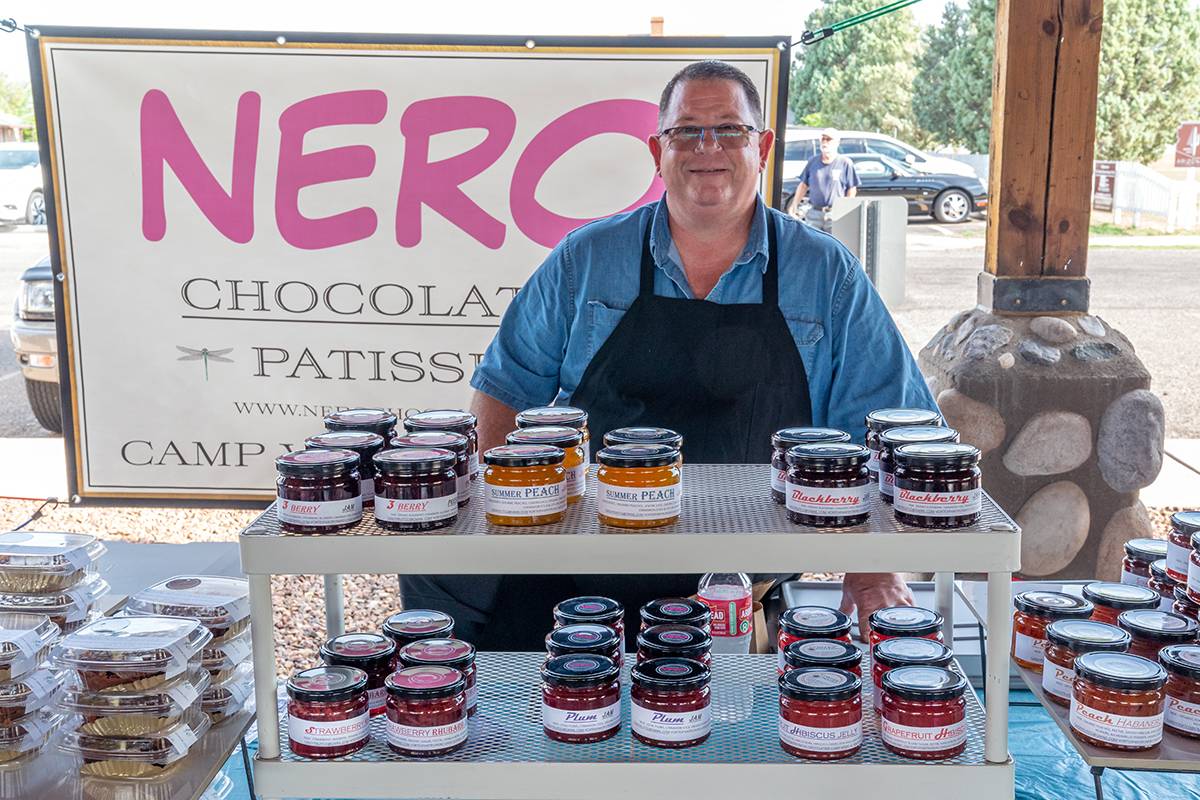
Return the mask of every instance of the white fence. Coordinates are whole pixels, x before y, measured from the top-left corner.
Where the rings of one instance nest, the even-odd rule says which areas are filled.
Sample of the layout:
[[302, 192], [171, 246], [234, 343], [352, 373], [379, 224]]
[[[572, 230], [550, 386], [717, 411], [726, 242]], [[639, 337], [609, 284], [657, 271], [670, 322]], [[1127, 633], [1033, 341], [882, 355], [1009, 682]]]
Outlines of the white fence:
[[1142, 215], [1150, 215], [1165, 220], [1166, 230], [1171, 233], [1180, 228], [1189, 230], [1200, 227], [1200, 184], [1194, 181], [1172, 180], [1140, 164], [1129, 162], [1116, 162], [1116, 176], [1114, 182], [1113, 211], [1113, 222], [1118, 225], [1124, 224], [1124, 214], [1132, 214], [1132, 227], [1142, 226]]

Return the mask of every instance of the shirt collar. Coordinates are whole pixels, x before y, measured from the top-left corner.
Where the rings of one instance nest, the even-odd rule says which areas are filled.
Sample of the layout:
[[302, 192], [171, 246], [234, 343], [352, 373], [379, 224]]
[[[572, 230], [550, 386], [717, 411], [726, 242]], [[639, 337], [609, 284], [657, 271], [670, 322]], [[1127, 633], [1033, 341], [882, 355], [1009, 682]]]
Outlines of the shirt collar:
[[[682, 271], [682, 260], [671, 236], [668, 220], [667, 198], [665, 194], [657, 205], [651, 224], [651, 235], [650, 248], [657, 267], [670, 275], [672, 266]], [[750, 232], [744, 249], [731, 266], [730, 270], [751, 261], [759, 255], [763, 256], [759, 265], [760, 271], [765, 274], [768, 262], [767, 210], [760, 194], [756, 199]]]

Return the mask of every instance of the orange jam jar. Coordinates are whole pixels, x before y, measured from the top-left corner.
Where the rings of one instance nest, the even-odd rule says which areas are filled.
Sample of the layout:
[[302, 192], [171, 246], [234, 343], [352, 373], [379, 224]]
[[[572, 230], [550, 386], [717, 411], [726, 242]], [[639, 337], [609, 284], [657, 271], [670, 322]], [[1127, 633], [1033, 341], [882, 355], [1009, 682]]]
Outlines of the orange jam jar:
[[563, 465], [565, 454], [561, 448], [545, 445], [504, 445], [490, 449], [484, 453], [485, 469], [483, 473], [485, 514], [488, 522], [495, 525], [521, 527], [554, 523], [562, 520], [567, 506], [566, 480]]
[[1065, 619], [1088, 619], [1094, 611], [1092, 602], [1060, 592], [1034, 590], [1020, 593], [1014, 597], [1013, 635], [1011, 646], [1011, 656], [1018, 665], [1037, 672], [1042, 671], [1044, 650], [1047, 643], [1046, 626], [1055, 621]]
[[635, 426], [610, 430], [603, 435], [603, 446], [607, 447], [622, 444], [664, 445], [679, 451], [679, 465], [683, 463], [682, 455], [683, 439], [682, 435], [673, 430], [665, 428], [644, 426]]
[[598, 452], [597, 459], [600, 465], [597, 475], [597, 505], [599, 522], [621, 528], [650, 528], [664, 526], [678, 521], [681, 513], [682, 485], [678, 450], [666, 445], [619, 444], [605, 447]]
[[566, 477], [567, 503], [572, 504], [581, 501], [586, 492], [586, 482], [587, 462], [583, 444], [582, 432], [574, 428], [563, 426], [538, 426], [519, 429], [508, 434], [506, 440], [508, 444], [533, 445], [547, 445], [557, 447], [563, 450], [565, 454], [563, 465]]
[[579, 430], [582, 435], [583, 461], [585, 465], [590, 463], [590, 434], [588, 426], [588, 413], [580, 408], [569, 406], [549, 406], [527, 409], [517, 414], [515, 420], [518, 429], [534, 427], [553, 426], [569, 427]]
[[1045, 647], [1042, 675], [1042, 688], [1047, 699], [1061, 706], [1069, 706], [1075, 678], [1074, 661], [1080, 655], [1090, 652], [1126, 652], [1131, 642], [1131, 636], [1126, 632], [1112, 625], [1090, 620], [1068, 619], [1050, 623], [1046, 629], [1047, 643]]
[[1130, 634], [1132, 639], [1128, 652], [1155, 662], [1158, 661], [1159, 652], [1165, 647], [1170, 645], [1195, 643], [1199, 626], [1195, 620], [1180, 614], [1159, 611], [1155, 609], [1141, 609], [1122, 612], [1118, 618], [1118, 626]]
[[1138, 609], [1157, 609], [1160, 601], [1158, 593], [1148, 588], [1129, 584], [1102, 582], [1093, 582], [1083, 587], [1082, 596], [1095, 606], [1091, 619], [1111, 625], [1117, 625], [1117, 618], [1124, 611]]
[[1159, 654], [1159, 661], [1166, 669], [1168, 676], [1166, 687], [1166, 705], [1164, 715], [1164, 726], [1166, 730], [1175, 734], [1193, 739], [1200, 738], [1200, 645], [1172, 645], [1162, 649]]
[[1071, 732], [1079, 739], [1096, 747], [1125, 751], [1138, 751], [1152, 749], [1162, 741], [1164, 719], [1167, 673], [1160, 664], [1134, 655], [1121, 653], [1091, 652], [1075, 658], [1075, 678], [1069, 716]]

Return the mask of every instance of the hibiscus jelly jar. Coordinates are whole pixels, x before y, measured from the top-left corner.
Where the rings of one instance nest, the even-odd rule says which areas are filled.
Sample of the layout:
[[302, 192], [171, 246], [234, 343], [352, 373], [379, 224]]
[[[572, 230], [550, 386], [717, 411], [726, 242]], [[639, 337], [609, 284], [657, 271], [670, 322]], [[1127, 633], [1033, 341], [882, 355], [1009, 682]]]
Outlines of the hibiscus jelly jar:
[[332, 431], [308, 437], [305, 441], [305, 448], [310, 449], [333, 450], [351, 450], [359, 455], [360, 486], [364, 507], [372, 507], [374, 499], [374, 487], [375, 471], [372, 459], [384, 446], [384, 439], [377, 434], [365, 431]]
[[981, 473], [979, 469], [980, 449], [968, 444], [943, 442], [902, 445], [894, 449], [894, 511], [896, 520], [905, 525], [929, 529], [961, 528], [978, 522], [982, 507]]
[[1117, 583], [1103, 582], [1094, 582], [1084, 586], [1081, 596], [1093, 604], [1094, 608], [1091, 619], [1116, 626], [1118, 615], [1127, 610], [1144, 609], [1157, 609], [1160, 599], [1157, 593], [1147, 587], [1143, 587]]
[[682, 504], [682, 481], [678, 451], [666, 445], [619, 444], [602, 448], [596, 455], [600, 465], [596, 475], [597, 487], [597, 513], [600, 523], [614, 527], [640, 529], [665, 526], [679, 521]]
[[912, 638], [895, 638], [882, 641], [872, 647], [872, 665], [873, 705], [877, 712], [882, 706], [883, 685], [882, 680], [884, 675], [892, 669], [909, 666], [927, 666], [943, 668], [949, 668], [953, 660], [953, 654], [949, 647], [941, 642], [932, 639]]
[[659, 598], [643, 605], [640, 610], [641, 630], [657, 625], [666, 624], [677, 624], [688, 625], [699, 628], [707, 633], [711, 633], [711, 611], [706, 604], [690, 598]]
[[1160, 595], [1159, 611], [1171, 611], [1174, 600], [1175, 589], [1180, 585], [1171, 578], [1167, 570], [1166, 559], [1160, 559], [1151, 563], [1150, 568], [1151, 578], [1146, 586]]
[[369, 702], [367, 693], [368, 677], [364, 671], [351, 667], [325, 666], [300, 671], [289, 678], [286, 689], [289, 697], [287, 726], [290, 750], [304, 758], [320, 759], [340, 758], [364, 748], [369, 739]]
[[873, 646], [889, 638], [925, 638], [940, 642], [944, 641], [942, 632], [943, 618], [939, 613], [929, 609], [911, 606], [894, 606], [877, 610], [867, 618], [870, 629], [869, 642]]
[[1134, 655], [1119, 653], [1093, 652], [1078, 656], [1074, 662], [1075, 678], [1070, 706], [1069, 722], [1072, 733], [1081, 740], [1096, 747], [1126, 751], [1149, 750], [1160, 743], [1163, 733], [1167, 672], [1160, 664]]
[[402, 668], [389, 675], [386, 682], [388, 696], [385, 728], [387, 744], [395, 753], [415, 757], [428, 757], [444, 755], [461, 748], [468, 738], [465, 676], [458, 670], [448, 666], [428, 665]]
[[347, 409], [332, 413], [324, 417], [323, 422], [327, 431], [363, 431], [375, 433], [380, 436], [386, 441], [396, 433], [397, 416], [393, 413], [384, 409], [362, 408]]
[[777, 671], [781, 674], [785, 669], [784, 652], [790, 643], [811, 639], [826, 639], [850, 642], [851, 619], [845, 614], [836, 610], [819, 606], [798, 606], [784, 610], [779, 617], [777, 644]]
[[868, 469], [873, 475], [878, 472], [878, 461], [882, 445], [880, 438], [883, 432], [895, 428], [917, 426], [937, 426], [942, 424], [942, 419], [937, 412], [924, 409], [892, 408], [873, 411], [866, 415], [865, 423], [866, 429], [865, 442], [870, 452], [870, 458], [867, 464]]
[[1013, 634], [1011, 646], [1011, 656], [1021, 667], [1040, 672], [1042, 668], [1043, 653], [1047, 640], [1045, 631], [1048, 624], [1061, 619], [1089, 619], [1094, 609], [1090, 601], [1060, 592], [1034, 590], [1017, 594], [1014, 599]]
[[618, 732], [621, 722], [619, 677], [619, 668], [613, 660], [604, 656], [592, 654], [572, 654], [551, 657], [542, 668], [542, 718], [545, 735], [552, 740], [574, 744], [592, 743], [610, 738]]
[[1186, 584], [1189, 570], [1190, 558], [1192, 551], [1192, 536], [1200, 531], [1200, 511], [1189, 510], [1174, 513], [1171, 517], [1171, 530], [1168, 537], [1167, 568], [1171, 578], [1178, 583]]
[[772, 453], [770, 465], [770, 486], [771, 496], [777, 504], [786, 505], [786, 488], [788, 468], [786, 453], [792, 447], [803, 444], [852, 441], [848, 432], [830, 428], [792, 427], [778, 430], [771, 436]]
[[711, 674], [707, 667], [695, 660], [671, 657], [646, 660], [631, 670], [631, 725], [634, 738], [647, 745], [665, 748], [683, 748], [698, 745], [707, 740], [711, 732], [710, 683]]
[[451, 526], [456, 522], [458, 514], [457, 478], [454, 468], [457, 458], [452, 451], [437, 449], [398, 448], [379, 453], [375, 457], [375, 465], [378, 472], [377, 485], [377, 500], [374, 511], [375, 521], [386, 530], [400, 532], [413, 532], [435, 530]]
[[1165, 690], [1167, 695], [1164, 712], [1164, 728], [1172, 733], [1189, 738], [1200, 738], [1200, 645], [1170, 645], [1159, 652], [1159, 662], [1167, 670], [1168, 678]]
[[363, 507], [358, 467], [359, 454], [346, 450], [305, 450], [288, 453], [277, 458], [276, 463], [278, 474], [276, 511], [281, 530], [286, 533], [309, 533], [316, 534], [333, 533], [353, 527], [363, 519]]
[[[411, 642], [427, 639], [446, 639], [453, 638], [455, 622], [451, 616], [441, 611], [426, 609], [411, 609], [395, 613], [387, 618], [382, 626], [382, 633], [396, 644], [397, 652]], [[393, 670], [400, 664], [397, 656], [393, 661]]]
[[477, 711], [478, 694], [476, 660], [476, 647], [464, 641], [450, 638], [427, 638], [406, 645], [398, 650], [397, 657], [400, 667], [437, 665], [455, 668], [463, 674], [465, 681], [465, 697], [468, 716], [473, 716]]
[[1129, 647], [1132, 638], [1127, 632], [1109, 624], [1088, 620], [1068, 619], [1053, 622], [1046, 627], [1047, 644], [1045, 648], [1042, 675], [1042, 685], [1046, 698], [1062, 706], [1069, 706], [1075, 678], [1074, 661], [1080, 655], [1090, 652], [1125, 652]]
[[586, 482], [587, 464], [582, 444], [582, 432], [577, 429], [563, 426], [540, 426], [519, 429], [508, 434], [506, 441], [512, 445], [547, 445], [563, 449], [565, 456], [563, 463], [566, 481], [567, 503], [574, 504], [582, 500], [586, 492]]
[[625, 632], [624, 618], [625, 610], [621, 603], [610, 598], [595, 596], [583, 596], [565, 600], [556, 605], [553, 610], [554, 628], [583, 623], [602, 625], [612, 628], [623, 643]]
[[779, 717], [779, 736], [783, 750], [796, 757], [820, 760], [835, 760], [851, 756], [860, 749], [863, 737], [862, 718], [861, 678], [843, 670], [823, 667], [807, 667], [789, 671], [779, 677], [780, 704]]
[[784, 672], [809, 667], [820, 667], [844, 670], [862, 678], [862, 651], [852, 643], [834, 639], [809, 639], [800, 641], [794, 641], [787, 645], [783, 652]]
[[565, 454], [561, 448], [544, 445], [504, 445], [487, 450], [484, 455], [484, 501], [486, 520], [493, 525], [523, 527], [549, 524], [561, 521], [566, 512], [567, 498], [564, 464]]
[[439, 409], [408, 414], [403, 422], [403, 427], [409, 433], [425, 430], [447, 431], [464, 435], [468, 440], [468, 460], [471, 480], [476, 480], [480, 472], [478, 435], [476, 430], [477, 422], [476, 416], [469, 412], [451, 409]]
[[334, 637], [322, 644], [319, 651], [322, 661], [329, 666], [355, 667], [368, 675], [367, 692], [371, 717], [383, 714], [386, 703], [386, 690], [383, 685], [391, 670], [391, 662], [396, 653], [395, 644], [385, 636], [372, 633], [349, 633]]
[[391, 448], [410, 449], [444, 449], [454, 453], [456, 457], [454, 467], [457, 499], [457, 503], [460, 508], [469, 504], [471, 493], [470, 465], [468, 455], [468, 440], [466, 436], [448, 431], [427, 431], [423, 430], [391, 438], [390, 444]]
[[1159, 651], [1164, 647], [1175, 644], [1191, 644], [1195, 642], [1200, 625], [1194, 620], [1182, 615], [1171, 612], [1164, 612], [1154, 609], [1123, 611], [1118, 617], [1118, 626], [1129, 633], [1132, 638], [1128, 653], [1157, 662]]
[[581, 623], [555, 628], [545, 637], [545, 645], [549, 658], [567, 655], [598, 655], [612, 659], [619, 667], [623, 661], [622, 643], [615, 630], [608, 626], [588, 623]]
[[637, 663], [651, 659], [671, 657], [692, 659], [701, 663], [707, 667], [711, 665], [711, 653], [712, 639], [710, 634], [692, 626], [684, 625], [657, 625], [649, 628], [639, 633], [637, 640]]
[[907, 666], [890, 670], [883, 677], [882, 711], [879, 720], [882, 741], [885, 747], [898, 755], [919, 760], [941, 760], [960, 755], [966, 747], [967, 733], [965, 698], [967, 683], [964, 677], [948, 669], [922, 666]]
[[588, 426], [588, 413], [581, 409], [569, 406], [550, 406], [527, 409], [516, 414], [515, 423], [519, 429], [523, 428], [547, 426], [560, 426], [574, 428], [580, 431], [582, 435], [582, 445], [585, 465], [591, 462], [590, 442], [591, 438]]
[[1165, 559], [1167, 554], [1168, 542], [1160, 539], [1146, 538], [1135, 538], [1125, 542], [1120, 583], [1142, 586], [1148, 586], [1151, 577], [1150, 566], [1154, 561]]
[[881, 500], [890, 504], [894, 502], [894, 471], [895, 449], [906, 444], [927, 443], [959, 443], [959, 433], [953, 429], [937, 425], [896, 427], [885, 431], [880, 435], [880, 447], [877, 466], [879, 492]]
[[868, 494], [871, 481], [866, 466], [869, 451], [864, 446], [848, 442], [796, 445], [787, 452], [786, 459], [789, 467], [786, 488], [786, 506], [788, 519], [796, 524], [818, 527], [836, 527], [857, 525], [868, 521], [870, 509]]

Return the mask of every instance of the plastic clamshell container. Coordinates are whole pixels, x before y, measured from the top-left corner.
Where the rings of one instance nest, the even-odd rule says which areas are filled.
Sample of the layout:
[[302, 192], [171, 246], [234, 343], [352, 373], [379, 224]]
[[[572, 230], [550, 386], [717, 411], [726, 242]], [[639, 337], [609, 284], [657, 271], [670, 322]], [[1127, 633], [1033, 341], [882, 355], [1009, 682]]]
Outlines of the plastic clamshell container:
[[94, 536], [73, 533], [14, 531], [0, 534], [0, 592], [13, 592], [30, 593], [56, 591], [68, 588], [80, 582], [96, 571], [96, 562], [106, 551], [105, 545]]
[[153, 778], [165, 772], [169, 767], [185, 757], [192, 746], [211, 726], [210, 719], [195, 706], [178, 722], [166, 729], [147, 736], [115, 737], [92, 735], [76, 728], [65, 732], [59, 746], [67, 752], [80, 756], [83, 760], [80, 770], [82, 775], [116, 778]]
[[[194, 706], [211, 685], [211, 678], [207, 671], [200, 669], [187, 672], [149, 689], [124, 689], [120, 687], [98, 692], [89, 691], [83, 687], [77, 675], [69, 677], [60, 703], [62, 709], [80, 714], [85, 717], [85, 728], [87, 718], [98, 718], [144, 716], [162, 719], [181, 718]], [[113, 726], [113, 732], [104, 735], [131, 735], [123, 730], [117, 731], [118, 726]], [[93, 732], [100, 732], [105, 725], [94, 726]]]
[[30, 673], [37, 669], [44, 660], [53, 641], [59, 634], [59, 628], [45, 615], [26, 613], [0, 612], [0, 681], [8, 681]]
[[211, 641], [202, 651], [202, 666], [212, 672], [223, 672], [234, 669], [247, 661], [251, 654], [251, 631], [247, 628], [234, 636], [224, 639], [219, 643], [215, 640]]
[[97, 601], [110, 591], [108, 583], [94, 574], [83, 581], [65, 589], [44, 593], [18, 593], [10, 592], [0, 594], [0, 613], [26, 613], [46, 615], [56, 624], [62, 627], [85, 620]]
[[111, 686], [129, 682], [118, 678], [123, 675], [169, 679], [200, 666], [201, 653], [213, 636], [198, 620], [157, 616], [140, 617], [111, 617], [98, 620], [65, 637], [54, 649], [52, 657], [56, 666], [74, 669], [89, 690], [98, 691], [108, 688], [88, 679], [111, 675]]
[[0, 726], [0, 764], [12, 761], [27, 753], [40, 749], [63, 721], [63, 715], [51, 712], [37, 712]]
[[39, 668], [14, 680], [0, 684], [0, 726], [10, 723], [20, 718], [41, 710], [56, 701], [65, 676], [64, 672], [47, 668]]
[[130, 598], [124, 607], [127, 614], [140, 616], [151, 615], [196, 618], [220, 640], [232, 627], [234, 635], [247, 629], [249, 616], [248, 580], [222, 576], [177, 576], [149, 587]]
[[221, 682], [212, 684], [204, 693], [201, 702], [201, 708], [216, 725], [232, 716], [242, 709], [253, 691], [253, 672], [251, 664], [242, 664], [227, 678]]

